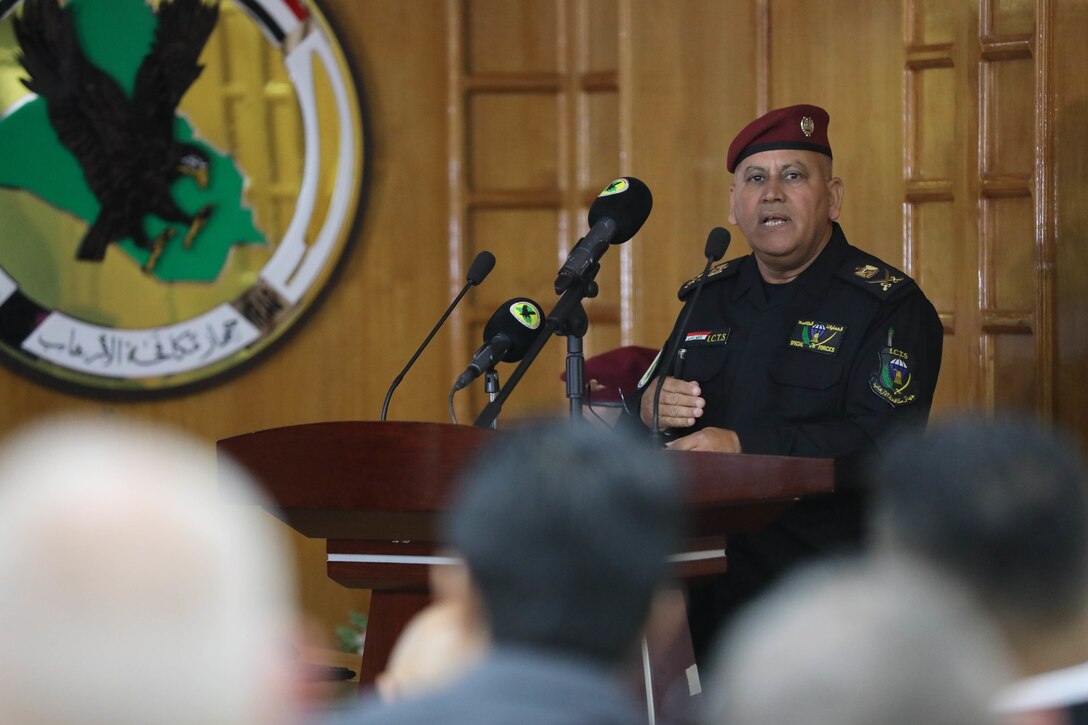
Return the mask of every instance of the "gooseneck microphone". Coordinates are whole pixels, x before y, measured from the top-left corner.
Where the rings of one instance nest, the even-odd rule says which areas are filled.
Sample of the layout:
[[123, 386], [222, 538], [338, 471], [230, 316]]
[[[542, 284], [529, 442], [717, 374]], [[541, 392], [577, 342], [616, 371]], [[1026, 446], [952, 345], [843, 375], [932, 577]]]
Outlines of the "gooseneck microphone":
[[560, 295], [577, 280], [582, 279], [587, 270], [600, 259], [610, 244], [623, 244], [635, 235], [649, 216], [652, 208], [652, 193], [642, 181], [633, 177], [622, 177], [611, 182], [594, 201], [588, 213], [589, 232], [575, 245], [558, 274], [555, 284], [555, 292]]
[[392, 394], [410, 368], [455, 308], [471, 287], [478, 285], [484, 280], [494, 267], [495, 263], [495, 256], [488, 251], [482, 251], [475, 258], [469, 268], [466, 278], [466, 283], [459, 293], [404, 367], [393, 381], [386, 394], [381, 411], [380, 420], [385, 422]]
[[653, 412], [651, 436], [654, 443], [660, 447], [663, 441], [663, 436], [659, 424], [659, 401], [667, 371], [671, 368], [685, 330], [702, 288], [709, 274], [712, 264], [723, 257], [729, 245], [731, 236], [729, 231], [721, 227], [714, 227], [708, 235], [704, 251], [707, 262], [697, 282], [691, 301], [687, 305], [675, 335], [665, 355], [662, 368], [655, 386], [653, 401]]
[[485, 325], [483, 336], [484, 344], [477, 350], [468, 366], [455, 381], [453, 391], [460, 390], [499, 362], [517, 362], [521, 360], [543, 330], [541, 308], [537, 303], [527, 297], [518, 297], [502, 303]]

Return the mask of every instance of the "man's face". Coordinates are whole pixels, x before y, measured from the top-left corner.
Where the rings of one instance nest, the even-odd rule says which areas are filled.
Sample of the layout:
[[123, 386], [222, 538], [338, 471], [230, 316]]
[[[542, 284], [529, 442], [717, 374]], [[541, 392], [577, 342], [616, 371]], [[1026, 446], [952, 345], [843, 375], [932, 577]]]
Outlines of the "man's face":
[[752, 248], [764, 277], [771, 281], [787, 281], [804, 270], [819, 253], [831, 236], [831, 222], [839, 217], [843, 191], [841, 179], [830, 176], [831, 160], [824, 155], [814, 151], [779, 149], [756, 153], [743, 160], [736, 170], [730, 194], [730, 222], [739, 226]]

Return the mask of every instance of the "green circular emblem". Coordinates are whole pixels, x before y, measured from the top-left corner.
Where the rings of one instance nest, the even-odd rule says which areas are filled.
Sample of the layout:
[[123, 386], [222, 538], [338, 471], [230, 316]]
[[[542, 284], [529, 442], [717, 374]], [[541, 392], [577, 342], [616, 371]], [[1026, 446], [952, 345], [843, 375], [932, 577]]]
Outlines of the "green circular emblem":
[[509, 308], [510, 314], [520, 323], [529, 329], [534, 330], [540, 326], [541, 316], [540, 310], [533, 303], [522, 300], [512, 304]]
[[34, 377], [89, 393], [170, 393], [213, 379], [257, 357], [294, 325], [317, 298], [346, 251], [363, 184], [364, 135], [357, 87], [343, 52], [320, 10], [309, 0], [158, 0], [66, 0], [0, 0], [0, 218], [0, 356]]

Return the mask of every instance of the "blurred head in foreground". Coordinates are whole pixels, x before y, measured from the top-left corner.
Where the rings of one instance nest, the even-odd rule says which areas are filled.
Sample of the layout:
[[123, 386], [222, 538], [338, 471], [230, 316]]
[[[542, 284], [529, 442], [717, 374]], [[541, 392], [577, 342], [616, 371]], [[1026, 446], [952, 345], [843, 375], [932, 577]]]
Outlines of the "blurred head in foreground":
[[873, 479], [876, 541], [882, 551], [911, 556], [930, 564], [963, 584], [1004, 633], [1026, 672], [1042, 671], [1083, 661], [1088, 654], [1088, 499], [1088, 472], [1075, 444], [1056, 431], [1043, 428], [1033, 420], [1012, 418], [993, 420], [968, 415], [932, 423], [927, 432], [903, 437], [888, 447], [878, 462]]
[[254, 505], [262, 499], [240, 469], [216, 461], [214, 448], [165, 430], [98, 419], [56, 419], [12, 435], [0, 449], [0, 673], [0, 709], [5, 721], [50, 725], [76, 722], [95, 725], [286, 722], [292, 709], [289, 639], [295, 622], [288, 553]]
[[997, 722], [989, 707], [992, 697], [1009, 678], [1005, 652], [983, 622], [948, 582], [921, 569], [888, 560], [877, 568], [860, 564], [824, 564], [800, 571], [751, 607], [728, 631], [707, 688], [711, 698], [704, 722], [734, 725], [899, 725], [903, 723], [926, 723], [930, 725], [980, 725]]
[[620, 663], [633, 649], [655, 598], [666, 578], [667, 557], [676, 550], [682, 526], [680, 495], [675, 476], [665, 456], [605, 428], [571, 423], [530, 427], [506, 435], [467, 471], [445, 522], [446, 542], [463, 557], [474, 594], [478, 599], [494, 646], [519, 646], [573, 656], [610, 666]]

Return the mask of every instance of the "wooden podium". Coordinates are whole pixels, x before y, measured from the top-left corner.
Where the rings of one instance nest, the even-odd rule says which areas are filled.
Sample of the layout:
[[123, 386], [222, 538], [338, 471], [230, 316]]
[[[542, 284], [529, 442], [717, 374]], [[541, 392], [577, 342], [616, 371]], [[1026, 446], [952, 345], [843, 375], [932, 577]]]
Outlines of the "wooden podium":
[[[504, 433], [490, 429], [431, 423], [368, 422], [330, 422], [282, 427], [226, 438], [217, 443], [218, 454], [230, 456], [258, 477], [275, 504], [272, 513], [305, 536], [327, 539], [329, 577], [347, 587], [373, 590], [360, 682], [369, 682], [382, 670], [395, 639], [408, 619], [427, 602], [428, 567], [449, 562], [435, 553], [438, 515], [446, 505], [459, 473], [486, 446]], [[675, 457], [688, 486], [686, 496], [692, 523], [691, 540], [673, 559], [684, 578], [723, 572], [726, 566], [726, 534], [760, 528], [801, 497], [833, 490], [832, 460], [739, 454], [661, 453]]]

